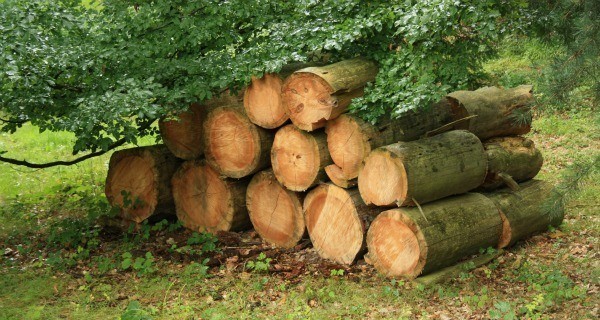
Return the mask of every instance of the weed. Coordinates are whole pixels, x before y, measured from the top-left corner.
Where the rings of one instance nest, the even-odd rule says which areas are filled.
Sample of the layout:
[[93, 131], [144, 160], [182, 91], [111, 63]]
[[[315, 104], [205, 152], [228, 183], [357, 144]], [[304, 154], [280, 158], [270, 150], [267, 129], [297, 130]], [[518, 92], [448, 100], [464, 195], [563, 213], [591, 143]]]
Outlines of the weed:
[[257, 258], [255, 262], [251, 260], [246, 263], [246, 268], [251, 271], [262, 273], [266, 273], [269, 271], [270, 263], [272, 260], [271, 258], [267, 258], [265, 254], [262, 251]]
[[123, 313], [120, 318], [122, 320], [153, 320], [152, 316], [154, 312], [144, 310], [139, 302], [134, 300], [130, 302]]
[[330, 272], [330, 276], [334, 277], [335, 276], [343, 276], [345, 272], [343, 269], [332, 269]]
[[183, 274], [188, 277], [199, 277], [203, 278], [208, 276], [208, 272], [209, 266], [208, 268], [207, 264], [210, 260], [211, 259], [207, 258], [200, 263], [195, 262], [191, 262], [184, 270]]
[[202, 233], [194, 232], [187, 241], [187, 245], [201, 245], [201, 253], [208, 253], [217, 251], [218, 238], [214, 235], [210, 233]]
[[138, 257], [133, 260], [133, 256], [130, 252], [126, 252], [122, 254], [121, 270], [127, 270], [131, 268], [136, 271], [137, 271], [139, 276], [146, 275], [155, 272], [154, 263], [154, 258], [151, 252], [146, 252], [145, 257]]
[[494, 307], [490, 309], [488, 313], [491, 319], [514, 320], [518, 319], [513, 306], [509, 302], [503, 301], [498, 302], [494, 303]]

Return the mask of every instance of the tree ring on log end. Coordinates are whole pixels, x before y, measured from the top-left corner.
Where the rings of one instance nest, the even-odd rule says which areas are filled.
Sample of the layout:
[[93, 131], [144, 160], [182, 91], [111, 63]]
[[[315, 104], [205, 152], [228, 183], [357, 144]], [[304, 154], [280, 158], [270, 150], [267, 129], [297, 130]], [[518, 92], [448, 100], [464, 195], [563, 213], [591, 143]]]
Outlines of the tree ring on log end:
[[332, 110], [337, 104], [337, 100], [331, 96], [333, 89], [324, 79], [312, 73], [300, 72], [296, 72], [288, 78], [284, 84], [282, 92], [283, 105], [292, 122], [302, 130], [311, 131], [318, 128], [323, 127], [326, 121], [330, 117]]
[[342, 115], [327, 123], [325, 131], [327, 135], [328, 148], [333, 162], [340, 167], [344, 174], [350, 179], [357, 178], [361, 163], [371, 151], [371, 147], [366, 134], [361, 129], [360, 125], [350, 117]]
[[203, 129], [203, 120], [205, 116], [202, 110], [203, 106], [196, 104], [192, 104], [188, 111], [178, 114], [178, 119], [167, 120], [162, 118], [159, 122], [159, 129], [164, 143], [167, 147], [176, 157], [187, 160], [195, 159], [201, 156], [204, 152]]
[[248, 186], [247, 191], [246, 202], [251, 221], [256, 232], [266, 241], [282, 248], [290, 248], [297, 244], [304, 234], [305, 226], [301, 203], [298, 194], [292, 191], [287, 190], [277, 181], [272, 172], [264, 171], [256, 174]]
[[305, 218], [308, 232], [314, 247], [321, 257], [345, 264], [351, 264], [363, 247], [365, 228], [356, 210], [356, 207], [346, 190], [336, 186], [325, 184], [317, 187], [308, 194], [304, 202]]
[[205, 127], [206, 149], [206, 156], [207, 160], [226, 176], [234, 178], [241, 178], [252, 172], [257, 166], [260, 159], [261, 146], [260, 137], [257, 127], [253, 124], [241, 113], [234, 108], [224, 107], [218, 107], [209, 114]]
[[313, 136], [296, 128], [292, 125], [287, 125], [282, 128], [276, 133], [273, 144], [271, 155], [272, 168], [279, 182], [292, 191], [304, 191], [310, 187], [316, 179], [320, 169], [320, 154], [318, 145]]
[[407, 172], [400, 158], [388, 150], [380, 148], [373, 151], [366, 159], [364, 165], [358, 178], [358, 185], [361, 196], [366, 204], [373, 204], [379, 206], [390, 206], [405, 202], [408, 188]]
[[119, 207], [122, 211], [124, 216], [131, 220], [139, 223], [146, 219], [153, 213], [156, 206], [158, 197], [157, 174], [152, 160], [139, 156], [128, 156], [119, 160], [109, 172], [108, 181], [106, 188], [107, 197], [111, 205]]
[[384, 212], [374, 220], [370, 227], [367, 237], [367, 244], [371, 261], [378, 270], [388, 276], [413, 278], [419, 275], [422, 271], [425, 264], [427, 251], [427, 247], [422, 245], [423, 235], [415, 224], [400, 213], [401, 208]]
[[274, 129], [284, 124], [289, 118], [283, 106], [282, 101], [281, 93], [283, 81], [278, 74], [266, 74], [261, 78], [252, 78], [251, 84], [246, 88], [243, 101], [247, 116], [255, 124], [268, 129]]

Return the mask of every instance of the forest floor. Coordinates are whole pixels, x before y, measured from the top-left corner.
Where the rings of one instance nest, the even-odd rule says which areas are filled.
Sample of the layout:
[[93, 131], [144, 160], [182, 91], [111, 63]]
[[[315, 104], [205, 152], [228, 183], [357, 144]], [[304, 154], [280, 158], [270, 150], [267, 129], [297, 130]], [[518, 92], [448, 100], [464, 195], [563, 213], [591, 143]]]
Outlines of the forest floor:
[[[600, 315], [600, 256], [599, 251], [600, 221], [600, 173], [597, 169], [580, 184], [580, 191], [567, 199], [564, 223], [560, 227], [519, 242], [488, 264], [471, 270], [466, 269], [457, 277], [443, 284], [425, 285], [416, 282], [387, 279], [361, 260], [350, 266], [337, 265], [318, 258], [307, 239], [290, 250], [276, 249], [262, 243], [254, 232], [224, 233], [214, 236], [189, 232], [173, 220], [143, 224], [138, 230], [124, 229], [117, 224], [103, 194], [108, 155], [75, 166], [34, 171], [0, 164], [0, 319], [227, 319], [248, 318], [271, 319], [377, 318], [410, 319], [524, 319], [598, 319]], [[537, 178], [561, 184], [577, 162], [595, 159], [600, 153], [600, 122], [595, 110], [580, 100], [581, 105], [554, 112], [536, 112], [532, 132], [528, 134], [544, 155], [545, 163]], [[15, 135], [0, 134], [0, 150], [10, 150], [7, 155], [41, 161], [64, 157], [73, 138], [67, 134], [39, 134], [34, 127], [26, 127]], [[520, 84], [530, 80], [529, 62], [498, 60], [487, 67], [497, 82], [506, 85]], [[146, 139], [143, 143], [152, 144], [154, 139]], [[501, 73], [512, 68], [514, 73]]]

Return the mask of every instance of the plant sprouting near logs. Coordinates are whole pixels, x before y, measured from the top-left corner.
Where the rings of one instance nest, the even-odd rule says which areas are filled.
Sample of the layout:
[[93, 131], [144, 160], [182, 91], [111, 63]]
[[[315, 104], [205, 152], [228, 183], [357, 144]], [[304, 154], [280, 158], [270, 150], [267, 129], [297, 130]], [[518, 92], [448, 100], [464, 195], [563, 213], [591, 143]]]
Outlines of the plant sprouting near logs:
[[[41, 0], [29, 1], [5, 0], [0, 4], [0, 130], [13, 133], [26, 122], [35, 125], [42, 130], [74, 132], [76, 138], [73, 148], [74, 154], [84, 151], [104, 152], [151, 132], [149, 124], [163, 115], [183, 110], [192, 102], [205, 100], [227, 89], [238, 92], [255, 76], [277, 71], [292, 61], [322, 61], [333, 62], [352, 57], [361, 56], [377, 61], [380, 70], [375, 81], [367, 87], [365, 96], [356, 100], [351, 107], [367, 120], [375, 121], [379, 116], [425, 106], [451, 90], [468, 88], [477, 78], [481, 63], [494, 53], [496, 40], [511, 28], [526, 2], [501, 0], [471, 1], [442, 0], [410, 1], [313, 0], [287, 1], [236, 0], [224, 1], [91, 1], [70, 0], [52, 1]], [[0, 160], [22, 165], [32, 164], [3, 157]]]

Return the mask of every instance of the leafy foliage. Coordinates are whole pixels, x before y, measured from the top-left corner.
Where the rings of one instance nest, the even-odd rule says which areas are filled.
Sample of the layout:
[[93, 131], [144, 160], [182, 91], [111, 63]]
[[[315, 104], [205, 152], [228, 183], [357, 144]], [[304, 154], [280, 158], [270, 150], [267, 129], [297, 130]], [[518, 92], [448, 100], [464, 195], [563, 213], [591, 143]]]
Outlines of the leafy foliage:
[[45, 130], [74, 132], [76, 136], [73, 152], [107, 150], [121, 139], [136, 143], [138, 135], [150, 133], [148, 124], [163, 115], [182, 110], [191, 102], [204, 100], [227, 89], [237, 91], [249, 82], [251, 77], [280, 70], [285, 64], [295, 61], [326, 60], [330, 62], [359, 55], [375, 59], [380, 65], [380, 72], [374, 84], [367, 88], [364, 98], [357, 100], [353, 108], [365, 118], [373, 121], [382, 115], [423, 106], [449, 90], [467, 87], [476, 80], [482, 61], [494, 53], [497, 39], [509, 29], [525, 1], [488, 0], [480, 1], [435, 0], [419, 1], [302, 0], [293, 2], [256, 0], [251, 3], [244, 0], [192, 2], [188, 1], [127, 1], [105, 0], [87, 7], [75, 0], [49, 1], [25, 1], [8, 0], [0, 3], [0, 106], [1, 130], [13, 132], [24, 122], [30, 122]]

